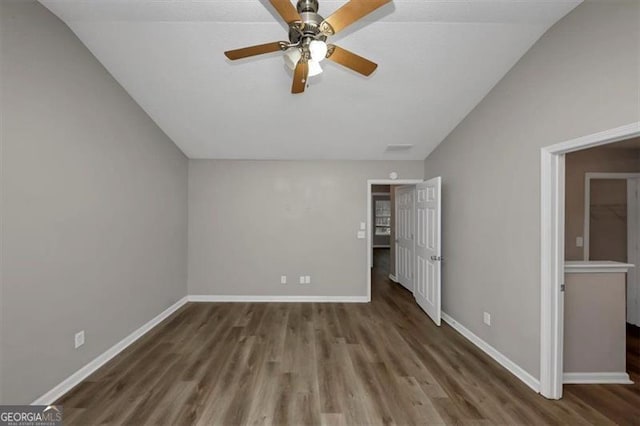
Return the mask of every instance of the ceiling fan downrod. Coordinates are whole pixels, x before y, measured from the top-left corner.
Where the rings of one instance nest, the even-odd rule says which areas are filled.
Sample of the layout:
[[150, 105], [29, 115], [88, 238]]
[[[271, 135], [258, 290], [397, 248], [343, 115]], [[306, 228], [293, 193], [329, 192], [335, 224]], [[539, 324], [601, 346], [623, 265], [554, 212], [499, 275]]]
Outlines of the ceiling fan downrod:
[[297, 3], [297, 9], [298, 13], [304, 13], [306, 12], [317, 13], [319, 9], [319, 5], [318, 0], [299, 0]]

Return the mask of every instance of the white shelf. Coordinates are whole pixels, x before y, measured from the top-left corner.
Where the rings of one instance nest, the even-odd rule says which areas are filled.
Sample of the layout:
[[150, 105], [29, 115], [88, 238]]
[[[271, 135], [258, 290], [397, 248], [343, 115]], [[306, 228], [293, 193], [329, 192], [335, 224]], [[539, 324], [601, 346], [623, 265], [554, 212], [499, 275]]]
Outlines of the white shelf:
[[627, 273], [629, 269], [634, 267], [634, 265], [620, 262], [608, 261], [565, 261], [565, 272], [568, 273]]

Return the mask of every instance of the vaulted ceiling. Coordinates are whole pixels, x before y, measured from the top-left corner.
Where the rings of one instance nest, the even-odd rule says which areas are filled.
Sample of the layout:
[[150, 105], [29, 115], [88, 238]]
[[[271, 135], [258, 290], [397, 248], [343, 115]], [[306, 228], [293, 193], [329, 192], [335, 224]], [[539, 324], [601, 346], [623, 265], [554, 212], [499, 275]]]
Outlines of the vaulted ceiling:
[[[40, 0], [47, 7], [62, 19], [150, 116], [190, 158], [257, 159], [423, 159], [447, 136], [521, 57], [555, 22], [575, 8], [582, 0], [396, 0], [330, 40], [379, 64], [378, 70], [367, 79], [325, 60], [323, 74], [310, 79], [308, 91], [301, 95], [290, 94], [292, 76], [279, 53], [232, 63], [225, 58], [222, 51], [262, 43], [287, 39], [285, 26], [266, 0]], [[320, 0], [320, 14], [327, 17], [345, 1]], [[388, 144], [411, 144], [411, 150], [387, 151]]]

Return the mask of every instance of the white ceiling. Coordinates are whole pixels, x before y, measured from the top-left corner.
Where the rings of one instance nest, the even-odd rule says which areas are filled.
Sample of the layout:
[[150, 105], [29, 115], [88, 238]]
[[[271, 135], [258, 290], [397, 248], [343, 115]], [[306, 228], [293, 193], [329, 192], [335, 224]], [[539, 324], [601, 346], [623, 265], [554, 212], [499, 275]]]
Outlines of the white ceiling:
[[[310, 86], [304, 95], [290, 95], [291, 77], [279, 53], [232, 63], [223, 56], [223, 51], [255, 44], [286, 39], [286, 30], [266, 0], [39, 0], [66, 23], [139, 104], [190, 158], [255, 159], [424, 159], [478, 103], [549, 27], [579, 4], [582, 0], [396, 0], [330, 40], [378, 63], [380, 68], [368, 79], [325, 60], [323, 74], [310, 80]], [[327, 17], [345, 1], [320, 0], [320, 14]], [[388, 144], [414, 144], [408, 151], [385, 152]]]

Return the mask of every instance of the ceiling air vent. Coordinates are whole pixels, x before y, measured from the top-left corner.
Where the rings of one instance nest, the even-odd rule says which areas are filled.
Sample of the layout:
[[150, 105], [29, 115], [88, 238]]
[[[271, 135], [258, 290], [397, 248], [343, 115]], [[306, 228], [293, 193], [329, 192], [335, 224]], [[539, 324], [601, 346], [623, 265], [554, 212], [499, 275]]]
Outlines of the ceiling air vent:
[[391, 144], [387, 146], [386, 151], [387, 152], [392, 152], [405, 151], [409, 150], [414, 146], [411, 144]]

